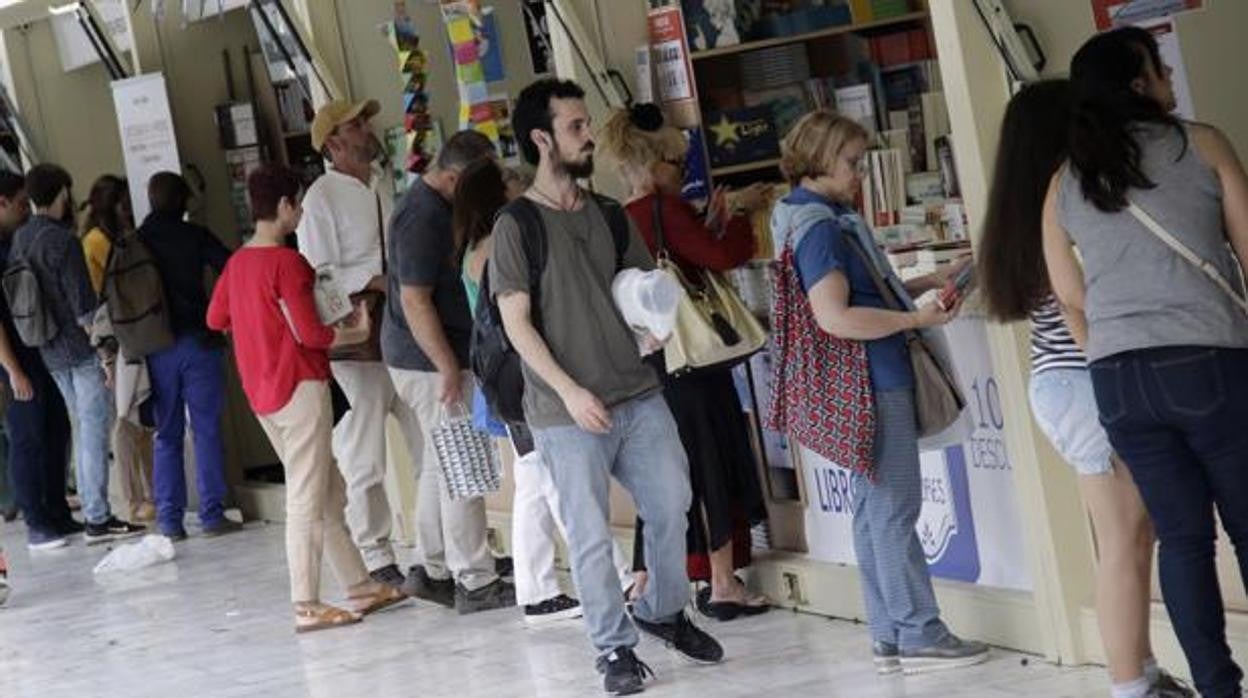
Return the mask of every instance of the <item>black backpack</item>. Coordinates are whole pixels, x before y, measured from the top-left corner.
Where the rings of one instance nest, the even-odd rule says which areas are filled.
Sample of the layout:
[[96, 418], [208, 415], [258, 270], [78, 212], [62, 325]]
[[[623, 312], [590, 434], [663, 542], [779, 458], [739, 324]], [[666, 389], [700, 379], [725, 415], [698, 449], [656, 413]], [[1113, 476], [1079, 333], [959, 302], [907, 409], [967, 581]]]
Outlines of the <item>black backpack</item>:
[[[493, 414], [506, 422], [524, 422], [523, 406], [524, 382], [521, 358], [511, 345], [504, 328], [499, 308], [490, 291], [488, 262], [483, 271], [478, 302], [471, 335], [470, 354], [471, 368]], [[521, 232], [523, 248], [528, 264], [530, 315], [533, 326], [541, 333], [540, 279], [545, 267], [547, 252], [547, 234], [538, 207], [526, 197], [519, 197], [501, 210], [499, 215], [509, 214], [517, 223]], [[619, 202], [594, 193], [593, 198], [606, 218], [612, 234], [616, 255], [616, 271], [620, 269], [630, 241], [630, 229], [627, 215]]]

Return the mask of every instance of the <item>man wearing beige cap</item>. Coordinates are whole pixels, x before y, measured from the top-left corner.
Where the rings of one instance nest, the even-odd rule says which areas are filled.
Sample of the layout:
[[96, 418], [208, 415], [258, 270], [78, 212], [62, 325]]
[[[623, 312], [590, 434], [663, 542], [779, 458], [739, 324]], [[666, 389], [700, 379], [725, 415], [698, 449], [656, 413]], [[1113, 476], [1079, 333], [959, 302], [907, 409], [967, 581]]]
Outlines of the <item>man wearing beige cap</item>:
[[[373, 305], [375, 340], [387, 285], [383, 250], [393, 203], [392, 187], [372, 165], [380, 152], [369, 122], [381, 109], [376, 99], [353, 103], [337, 101], [326, 104], [317, 112], [310, 131], [313, 145], [332, 165], [309, 188], [303, 200], [304, 214], [296, 237], [300, 251], [314, 268], [332, 267], [335, 279], [342, 290]], [[392, 518], [384, 484], [387, 461], [385, 427], [387, 413], [395, 416], [404, 432], [410, 452], [421, 453], [419, 425], [412, 410], [398, 398], [375, 341], [331, 354], [331, 369], [351, 407], [334, 429], [333, 450], [347, 487], [347, 521], [353, 537], [374, 580], [401, 588], [404, 581], [390, 541]]]

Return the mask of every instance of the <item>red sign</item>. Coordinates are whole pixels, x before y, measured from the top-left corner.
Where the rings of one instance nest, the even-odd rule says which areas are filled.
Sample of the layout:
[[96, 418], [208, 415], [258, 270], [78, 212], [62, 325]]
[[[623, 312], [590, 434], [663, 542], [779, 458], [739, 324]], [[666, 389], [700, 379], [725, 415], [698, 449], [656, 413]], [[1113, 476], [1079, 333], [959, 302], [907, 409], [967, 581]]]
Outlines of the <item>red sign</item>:
[[1094, 17], [1098, 31], [1104, 31], [1113, 27], [1131, 24], [1168, 16], [1181, 12], [1203, 8], [1203, 0], [1091, 0]]
[[685, 31], [682, 9], [679, 5], [652, 10], [649, 15], [649, 31], [653, 62], [658, 82], [658, 93], [660, 101], [665, 104], [693, 101], [695, 95], [693, 73]]

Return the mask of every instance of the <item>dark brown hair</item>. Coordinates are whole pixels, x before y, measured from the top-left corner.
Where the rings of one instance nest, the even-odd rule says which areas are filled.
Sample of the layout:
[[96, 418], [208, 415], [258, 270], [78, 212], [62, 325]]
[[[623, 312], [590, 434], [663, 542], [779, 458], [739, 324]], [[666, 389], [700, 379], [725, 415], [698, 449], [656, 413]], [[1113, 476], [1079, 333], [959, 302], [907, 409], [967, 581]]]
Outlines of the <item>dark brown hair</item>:
[[507, 203], [507, 188], [502, 168], [494, 159], [486, 158], [469, 165], [460, 175], [455, 190], [453, 205], [453, 224], [455, 244], [455, 261], [461, 263], [466, 253], [491, 234], [496, 215]]
[[119, 204], [129, 200], [128, 184], [125, 179], [114, 175], [102, 175], [93, 184], [86, 204], [87, 214], [82, 230], [84, 234], [98, 228], [111, 240], [115, 240], [124, 233], [131, 222], [123, 221], [118, 213]]
[[1023, 320], [1052, 292], [1043, 256], [1042, 225], [1043, 208], [1050, 180], [1066, 158], [1066, 134], [1071, 115], [1071, 90], [1068, 80], [1048, 80], [1027, 85], [1010, 100], [1003, 120], [979, 249], [977, 270], [990, 317], [1000, 321]]
[[254, 221], [271, 221], [276, 219], [280, 202], [285, 197], [292, 205], [296, 203], [303, 185], [297, 173], [286, 166], [274, 163], [266, 163], [256, 170], [248, 178], [248, 192]]

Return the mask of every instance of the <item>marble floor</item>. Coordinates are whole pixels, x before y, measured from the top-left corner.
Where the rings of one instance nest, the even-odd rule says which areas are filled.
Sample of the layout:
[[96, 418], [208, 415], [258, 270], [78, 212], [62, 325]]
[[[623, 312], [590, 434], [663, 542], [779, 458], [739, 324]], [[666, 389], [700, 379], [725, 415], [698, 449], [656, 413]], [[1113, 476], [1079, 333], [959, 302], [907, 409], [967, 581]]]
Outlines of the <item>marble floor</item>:
[[[80, 541], [65, 550], [28, 554], [21, 523], [0, 524], [0, 541], [9, 553], [13, 594], [0, 613], [0, 697], [70, 698], [167, 696], [204, 697], [366, 696], [370, 698], [539, 696], [553, 698], [603, 695], [579, 621], [530, 630], [515, 609], [464, 616], [421, 602], [408, 602], [351, 628], [299, 636], [291, 631], [280, 525], [249, 524], [245, 532], [215, 540], [192, 539], [178, 546], [176, 560], [126, 576], [94, 579], [91, 570], [107, 549], [84, 547]], [[1109, 692], [1101, 669], [1059, 667], [999, 650], [987, 664], [967, 670], [915, 677], [876, 677], [860, 625], [779, 610], [753, 619], [717, 624], [702, 620], [724, 643], [729, 659], [716, 667], [689, 667], [653, 641], [644, 640], [638, 651], [658, 674], [645, 695], [709, 698], [767, 696], [841, 696], [849, 698], [937, 697], [1004, 698], [1027, 696], [1098, 698]]]

